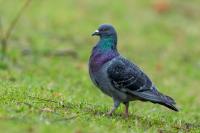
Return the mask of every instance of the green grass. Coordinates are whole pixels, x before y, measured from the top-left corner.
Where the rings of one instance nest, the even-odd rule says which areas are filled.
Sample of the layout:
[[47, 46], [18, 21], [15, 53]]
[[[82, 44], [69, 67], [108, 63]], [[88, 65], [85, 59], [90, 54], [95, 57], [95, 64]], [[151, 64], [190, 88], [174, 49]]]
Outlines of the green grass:
[[[8, 55], [5, 60], [0, 62], [0, 132], [73, 132], [77, 133], [90, 132], [109, 132], [113, 133], [134, 132], [136, 133], [141, 132], [192, 132], [196, 133], [200, 132], [200, 91], [199, 87], [200, 77], [200, 29], [200, 19], [198, 15], [200, 1], [196, 0], [191, 1], [181, 0], [171, 1], [171, 6], [166, 12], [160, 13], [156, 12], [153, 5], [155, 1], [140, 0], [136, 1], [127, 0], [122, 2], [113, 0], [109, 2], [105, 0], [98, 1], [88, 0], [83, 1], [79, 0], [72, 0], [46, 1], [34, 0], [26, 10], [18, 22], [8, 43]], [[112, 23], [117, 29], [119, 37], [119, 51], [125, 56], [139, 65], [153, 80], [158, 87], [160, 91], [173, 97], [177, 102], [180, 109], [179, 113], [173, 112], [161, 106], [149, 103], [145, 103], [137, 101], [130, 104], [130, 117], [126, 120], [122, 114], [124, 108], [121, 106], [111, 118], [104, 115], [111, 107], [113, 103], [111, 99], [100, 92], [91, 82], [88, 73], [88, 69], [87, 65], [91, 50], [98, 38], [91, 38], [91, 33], [102, 23]], [[4, 31], [6, 30], [19, 9], [23, 5], [23, 1], [4, 0], [0, 0], [0, 15], [2, 22]], [[60, 56], [61, 52], [66, 55]]]

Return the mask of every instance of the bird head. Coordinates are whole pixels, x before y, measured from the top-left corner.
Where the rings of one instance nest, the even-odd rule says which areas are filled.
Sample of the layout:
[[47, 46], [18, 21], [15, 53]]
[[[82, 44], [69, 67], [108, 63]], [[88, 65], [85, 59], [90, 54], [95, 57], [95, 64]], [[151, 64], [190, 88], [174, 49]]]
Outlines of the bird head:
[[104, 24], [100, 25], [98, 29], [91, 35], [94, 36], [100, 36], [101, 38], [104, 37], [117, 36], [116, 32], [113, 26], [109, 24]]

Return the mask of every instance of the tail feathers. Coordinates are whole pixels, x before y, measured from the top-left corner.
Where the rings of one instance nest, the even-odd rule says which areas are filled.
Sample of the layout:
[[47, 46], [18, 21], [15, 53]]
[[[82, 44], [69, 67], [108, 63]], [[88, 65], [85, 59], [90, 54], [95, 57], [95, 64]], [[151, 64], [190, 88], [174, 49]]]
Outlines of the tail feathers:
[[154, 102], [154, 101], [152, 102], [157, 103], [163, 105], [166, 107], [170, 108], [171, 109], [178, 112], [179, 111], [177, 107], [174, 105], [176, 104], [174, 100], [173, 98], [172, 100], [172, 98], [161, 93], [159, 93], [160, 99], [160, 100]]
[[[170, 97], [166, 95], [165, 96], [167, 99], [168, 100], [173, 104], [177, 104], [176, 103], [173, 98]], [[163, 95], [163, 94], [162, 93], [162, 95]]]
[[174, 99], [169, 96], [163, 94], [157, 91], [157, 90], [153, 85], [152, 89], [155, 94], [159, 97], [161, 98], [159, 98], [160, 100], [154, 102], [162, 105], [164, 105], [166, 107], [167, 107], [175, 111], [179, 111], [175, 105], [176, 103]]
[[145, 101], [151, 101], [149, 102], [160, 104], [175, 111], [179, 111], [177, 107], [175, 106], [176, 102], [175, 103], [174, 99], [159, 92], [155, 89], [155, 88], [154, 86], [151, 90], [147, 90], [142, 92], [131, 91], [130, 93], [131, 93], [139, 98], [140, 100]]
[[166, 103], [162, 102], [154, 102], [162, 105], [164, 105], [166, 107], [171, 109], [177, 112], [179, 111], [177, 107], [173, 104]]

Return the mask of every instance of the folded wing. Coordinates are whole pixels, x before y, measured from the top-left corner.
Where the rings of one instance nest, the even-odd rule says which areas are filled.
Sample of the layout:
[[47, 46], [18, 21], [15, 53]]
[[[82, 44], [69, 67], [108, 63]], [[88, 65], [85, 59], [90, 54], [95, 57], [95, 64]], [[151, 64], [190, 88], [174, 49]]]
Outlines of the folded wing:
[[162, 93], [158, 92], [154, 85], [152, 83], [148, 76], [140, 69], [135, 65], [122, 57], [119, 57], [113, 61], [109, 67], [107, 71], [110, 81], [116, 90], [117, 89], [123, 92], [138, 98], [139, 99], [143, 101], [150, 101], [153, 103], [157, 103], [165, 106], [176, 111], [178, 111], [178, 109], [174, 106], [175, 104], [175, 102], [171, 97], [163, 95]]

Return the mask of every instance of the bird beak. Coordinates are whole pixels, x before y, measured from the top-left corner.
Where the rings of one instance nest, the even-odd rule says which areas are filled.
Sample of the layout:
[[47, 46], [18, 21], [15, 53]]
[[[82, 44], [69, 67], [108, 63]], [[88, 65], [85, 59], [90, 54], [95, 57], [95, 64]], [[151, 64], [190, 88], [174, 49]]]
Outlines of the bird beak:
[[96, 30], [92, 35], [92, 36], [99, 35], [100, 35], [99, 32], [99, 30]]

